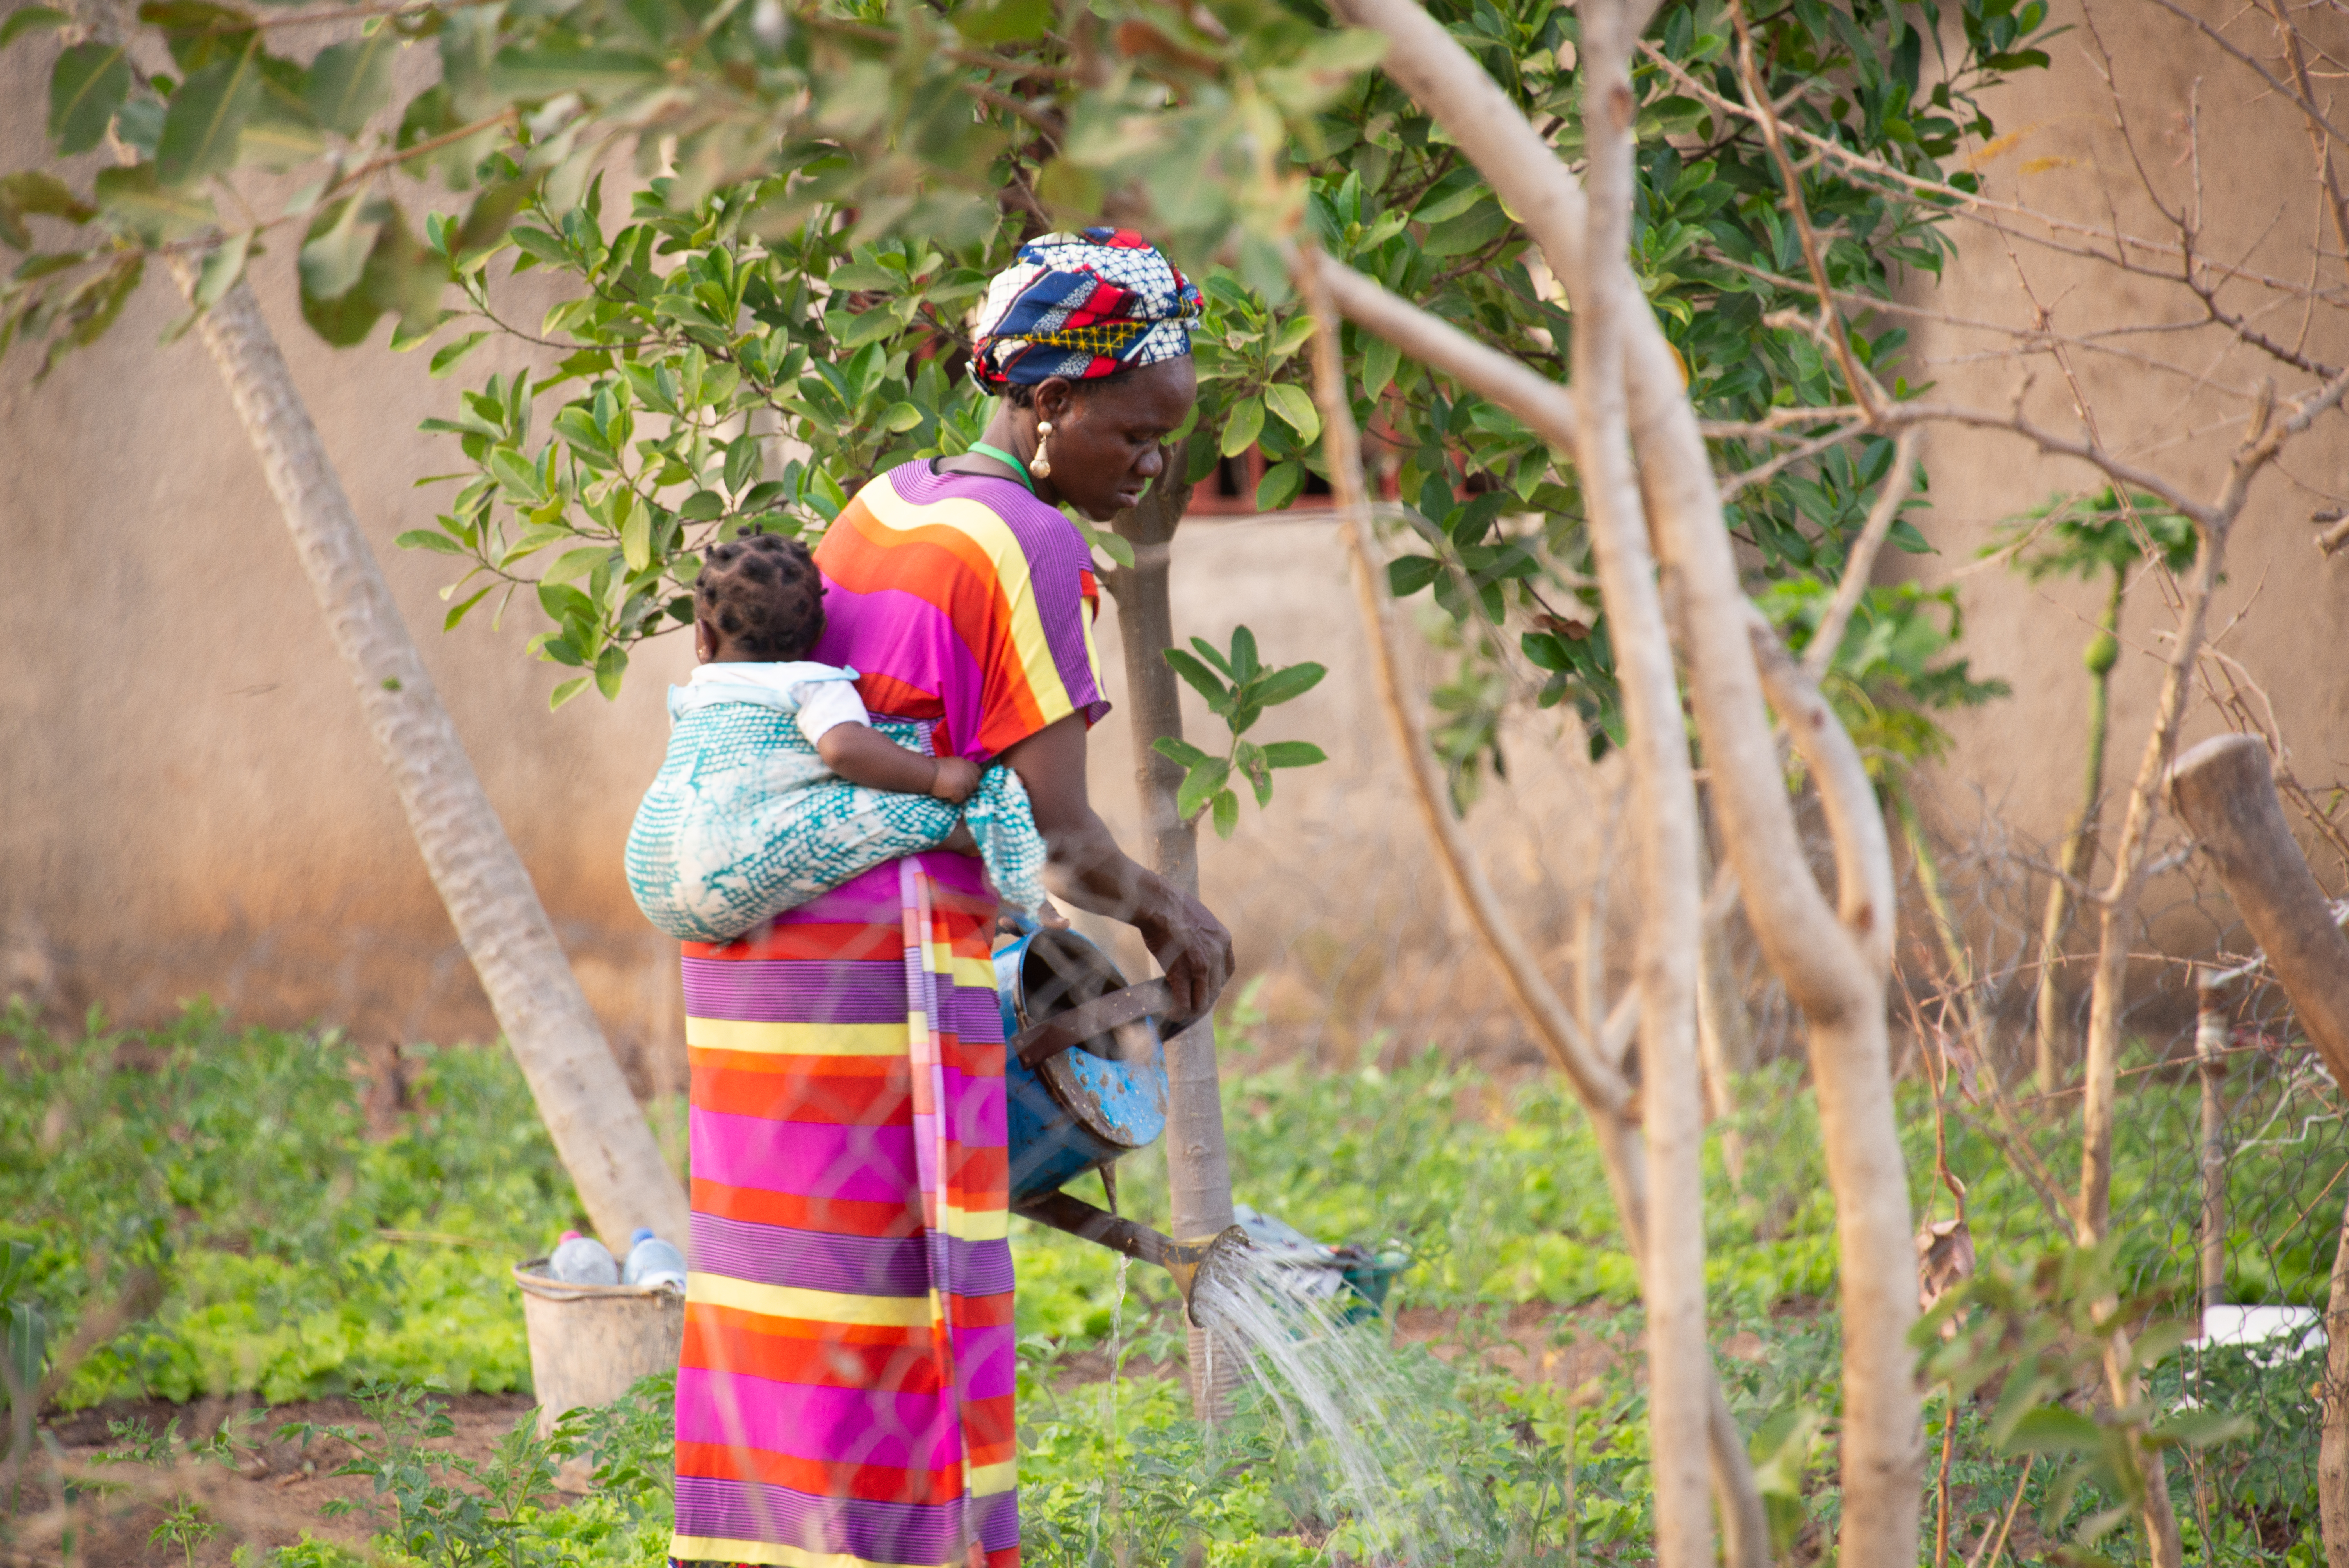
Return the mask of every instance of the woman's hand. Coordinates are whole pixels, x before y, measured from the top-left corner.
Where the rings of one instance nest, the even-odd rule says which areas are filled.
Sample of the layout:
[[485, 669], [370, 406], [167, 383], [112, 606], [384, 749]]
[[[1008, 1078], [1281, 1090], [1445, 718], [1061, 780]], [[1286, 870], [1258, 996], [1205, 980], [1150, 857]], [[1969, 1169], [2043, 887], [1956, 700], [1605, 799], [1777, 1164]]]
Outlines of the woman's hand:
[[1228, 931], [1196, 898], [1163, 882], [1169, 895], [1164, 911], [1138, 914], [1133, 921], [1164, 973], [1171, 993], [1175, 1021], [1189, 1023], [1207, 1015], [1235, 968], [1234, 950]]

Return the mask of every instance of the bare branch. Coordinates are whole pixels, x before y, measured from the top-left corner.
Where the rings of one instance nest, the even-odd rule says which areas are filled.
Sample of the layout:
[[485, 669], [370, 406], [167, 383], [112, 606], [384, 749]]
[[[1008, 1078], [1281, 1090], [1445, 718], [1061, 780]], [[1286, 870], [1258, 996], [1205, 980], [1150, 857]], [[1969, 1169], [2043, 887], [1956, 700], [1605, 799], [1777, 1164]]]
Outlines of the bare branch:
[[2349, 143], [2349, 138], [2334, 126], [2309, 98], [2275, 76], [2262, 63], [2226, 37], [2222, 33], [2173, 0], [2152, 0], [2157, 5], [2197, 28], [2223, 51], [2258, 74], [2272, 89], [2299, 107], [2313, 126], [2335, 139]]
[[1829, 668], [1851, 619], [1868, 588], [1877, 557], [1912, 486], [1921, 433], [1913, 426], [1902, 433], [1896, 446], [1892, 467], [1876, 503], [1847, 556], [1842, 577], [1802, 663], [1802, 674], [1809, 682], [1817, 683]]
[[1441, 372], [1512, 413], [1564, 454], [1572, 452], [1576, 438], [1576, 416], [1571, 393], [1511, 356], [1476, 340], [1441, 317], [1400, 297], [1366, 275], [1316, 251], [1308, 253], [1341, 315], [1392, 343], [1410, 358]]

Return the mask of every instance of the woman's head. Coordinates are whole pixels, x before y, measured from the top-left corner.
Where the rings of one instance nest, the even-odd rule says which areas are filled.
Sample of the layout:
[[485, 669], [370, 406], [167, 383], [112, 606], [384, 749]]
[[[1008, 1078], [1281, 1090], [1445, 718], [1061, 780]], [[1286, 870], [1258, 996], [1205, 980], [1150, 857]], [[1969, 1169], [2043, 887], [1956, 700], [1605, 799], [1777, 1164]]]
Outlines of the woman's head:
[[697, 651], [705, 662], [790, 662], [805, 658], [824, 630], [822, 580], [805, 544], [778, 535], [759, 533], [713, 546], [706, 554], [694, 588]]
[[1133, 504], [1164, 466], [1159, 445], [1187, 419], [1196, 395], [1189, 332], [1202, 312], [1200, 292], [1155, 249], [1132, 232], [1096, 228], [1076, 234], [1047, 234], [1022, 245], [1016, 263], [994, 278], [978, 320], [971, 370], [975, 381], [1006, 398], [1030, 445], [1045, 422], [1053, 496], [1099, 521]]

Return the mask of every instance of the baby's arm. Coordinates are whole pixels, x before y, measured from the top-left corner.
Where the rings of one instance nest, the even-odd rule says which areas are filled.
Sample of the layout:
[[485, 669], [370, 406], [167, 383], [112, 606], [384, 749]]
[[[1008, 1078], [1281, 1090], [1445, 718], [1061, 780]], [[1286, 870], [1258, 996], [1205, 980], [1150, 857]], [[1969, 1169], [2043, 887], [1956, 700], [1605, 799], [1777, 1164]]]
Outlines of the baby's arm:
[[900, 746], [867, 725], [843, 721], [826, 727], [815, 743], [818, 755], [827, 769], [854, 784], [902, 793], [928, 794], [958, 805], [977, 789], [980, 771], [974, 763], [958, 757], [931, 758]]

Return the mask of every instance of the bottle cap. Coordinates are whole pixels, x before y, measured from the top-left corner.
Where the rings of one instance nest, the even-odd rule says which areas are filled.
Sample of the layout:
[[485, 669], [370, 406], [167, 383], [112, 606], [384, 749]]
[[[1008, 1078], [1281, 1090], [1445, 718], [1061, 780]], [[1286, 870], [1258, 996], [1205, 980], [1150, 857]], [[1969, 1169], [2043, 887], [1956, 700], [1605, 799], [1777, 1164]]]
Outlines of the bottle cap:
[[639, 1226], [633, 1231], [631, 1237], [632, 1245], [649, 1240], [655, 1239], [656, 1233], [650, 1227]]

